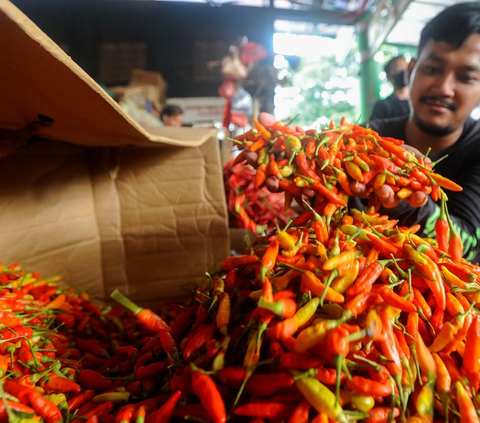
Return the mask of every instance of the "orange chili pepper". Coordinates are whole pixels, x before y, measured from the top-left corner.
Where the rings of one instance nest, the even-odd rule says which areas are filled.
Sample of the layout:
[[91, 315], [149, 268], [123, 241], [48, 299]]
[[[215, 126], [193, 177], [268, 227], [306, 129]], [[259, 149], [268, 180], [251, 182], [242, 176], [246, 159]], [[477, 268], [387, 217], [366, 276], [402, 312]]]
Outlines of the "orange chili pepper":
[[463, 189], [461, 186], [450, 180], [438, 174], [434, 173], [430, 173], [431, 178], [441, 187], [452, 191], [462, 191]]
[[382, 297], [386, 303], [393, 307], [397, 308], [407, 313], [416, 312], [416, 308], [414, 304], [408, 300], [402, 297], [397, 294], [391, 289], [384, 285], [380, 288], [378, 292]]
[[324, 285], [312, 272], [307, 270], [303, 272], [302, 277], [302, 281], [305, 285], [315, 296], [322, 297], [326, 289], [325, 299], [332, 302], [337, 303], [342, 303], [346, 300], [343, 295], [335, 291], [331, 288]]

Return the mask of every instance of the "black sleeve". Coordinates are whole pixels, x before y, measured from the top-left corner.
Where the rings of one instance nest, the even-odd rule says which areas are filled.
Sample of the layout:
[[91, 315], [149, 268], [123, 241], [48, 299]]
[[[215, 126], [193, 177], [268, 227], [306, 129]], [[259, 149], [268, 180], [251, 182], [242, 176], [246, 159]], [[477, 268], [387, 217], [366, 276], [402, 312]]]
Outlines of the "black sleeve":
[[380, 100], [375, 103], [372, 113], [370, 117], [369, 121], [388, 118], [390, 114], [388, 103], [383, 100]]
[[[460, 230], [464, 247], [464, 257], [468, 260], [474, 262], [478, 262], [480, 258], [480, 163], [472, 167], [469, 167], [465, 170], [456, 178], [456, 182], [463, 187], [463, 191], [459, 192], [446, 191], [449, 201], [447, 202], [449, 213], [456, 228]], [[402, 201], [396, 208], [390, 209], [381, 208], [380, 212], [387, 215], [392, 219], [398, 219], [401, 226], [411, 226], [419, 223], [422, 227], [424, 236], [433, 238], [435, 235], [434, 227], [436, 221], [440, 214], [440, 202], [436, 203], [429, 196], [427, 204], [424, 207], [418, 208], [411, 207], [406, 201]]]

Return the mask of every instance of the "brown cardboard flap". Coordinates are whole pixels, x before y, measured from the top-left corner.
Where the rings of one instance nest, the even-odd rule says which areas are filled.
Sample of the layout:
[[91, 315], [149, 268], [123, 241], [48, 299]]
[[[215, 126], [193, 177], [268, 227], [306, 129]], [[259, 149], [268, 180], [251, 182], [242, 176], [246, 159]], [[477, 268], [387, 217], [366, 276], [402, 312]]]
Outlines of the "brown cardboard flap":
[[212, 138], [197, 148], [172, 147], [163, 149], [153, 148], [120, 149], [116, 148], [87, 148], [49, 141], [18, 150], [7, 157], [0, 158], [0, 201], [2, 208], [0, 215], [0, 261], [7, 266], [17, 261], [25, 270], [38, 271], [45, 276], [61, 275], [69, 286], [86, 290], [94, 298], [108, 300], [110, 294], [116, 287], [142, 306], [156, 309], [163, 302], [184, 296], [188, 293], [180, 289], [181, 285], [192, 283], [195, 279], [218, 269], [228, 250], [227, 217], [217, 139]]
[[190, 147], [196, 147], [201, 145], [215, 133], [211, 130], [192, 129], [184, 131], [180, 137], [174, 128], [158, 128], [151, 132], [142, 128], [122, 110], [108, 94], [91, 78], [58, 46], [17, 8], [7, 0], [0, 0], [0, 66], [2, 73], [0, 80], [0, 127], [8, 129], [19, 129], [37, 120], [39, 113], [54, 120], [52, 125], [41, 129], [38, 135], [47, 138], [88, 146], [115, 146], [132, 145], [139, 146], [168, 145]]

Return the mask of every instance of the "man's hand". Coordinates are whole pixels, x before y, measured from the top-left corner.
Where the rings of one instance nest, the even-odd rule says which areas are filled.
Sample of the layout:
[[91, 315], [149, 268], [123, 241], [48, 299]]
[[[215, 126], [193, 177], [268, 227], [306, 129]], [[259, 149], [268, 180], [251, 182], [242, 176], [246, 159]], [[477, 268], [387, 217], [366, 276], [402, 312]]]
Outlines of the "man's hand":
[[263, 126], [268, 127], [269, 127], [275, 124], [277, 121], [273, 115], [268, 113], [263, 112], [259, 114], [258, 119], [258, 120]]

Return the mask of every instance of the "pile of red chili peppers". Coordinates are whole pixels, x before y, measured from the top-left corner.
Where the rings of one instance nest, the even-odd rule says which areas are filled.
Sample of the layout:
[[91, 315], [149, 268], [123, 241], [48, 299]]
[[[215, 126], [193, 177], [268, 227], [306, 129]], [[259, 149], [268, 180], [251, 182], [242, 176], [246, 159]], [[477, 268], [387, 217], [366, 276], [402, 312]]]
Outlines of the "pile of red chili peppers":
[[[256, 120], [254, 129], [232, 140], [242, 152], [235, 159], [233, 166], [246, 162], [256, 168], [254, 183], [257, 188], [265, 187], [272, 192], [285, 192], [285, 204], [288, 208], [294, 198], [300, 206], [303, 196], [316, 197], [316, 206], [330, 204], [345, 206], [349, 196], [353, 196], [352, 182], [369, 198], [372, 209], [377, 210], [380, 205], [374, 191], [384, 185], [390, 186], [399, 199], [408, 199], [417, 190], [433, 197], [434, 201], [438, 200], [440, 187], [456, 191], [461, 190], [460, 186], [432, 171], [434, 163], [426, 163], [423, 158], [416, 158], [414, 154], [402, 148], [403, 141], [379, 136], [375, 131], [357, 125], [347, 124], [343, 120], [337, 128], [333, 122], [324, 131], [296, 129], [278, 122], [267, 129]], [[324, 212], [327, 216], [332, 211], [328, 209]]]
[[[461, 239], [450, 221], [441, 187], [449, 184], [420, 165], [419, 170], [437, 183], [428, 185], [442, 200], [442, 213], [436, 225], [437, 241], [418, 236], [419, 226], [399, 227], [396, 221], [372, 211], [349, 210], [330, 195], [317, 194], [316, 203], [283, 227], [257, 238], [242, 255], [225, 258], [221, 271], [206, 277], [202, 283], [195, 285], [187, 302], [169, 304], [160, 315], [138, 306], [117, 290], [111, 296], [119, 306], [94, 306], [87, 295], [36, 274], [23, 271], [16, 265], [0, 268], [0, 422], [45, 423], [162, 423], [173, 422], [224, 423], [228, 420], [253, 423], [276, 422], [302, 423], [353, 422], [479, 422], [480, 396], [480, 296], [480, 267], [464, 261]], [[342, 146], [328, 169], [335, 169]], [[326, 141], [317, 151], [331, 148]], [[328, 173], [310, 168], [318, 175]]]
[[229, 214], [229, 227], [239, 227], [251, 230], [254, 234], [260, 234], [266, 229], [274, 229], [276, 218], [283, 227], [296, 214], [291, 209], [284, 211], [284, 196], [279, 193], [272, 193], [266, 188], [256, 188], [254, 181], [255, 169], [246, 163], [244, 163], [233, 166], [234, 160], [225, 163], [223, 168], [224, 182]]

